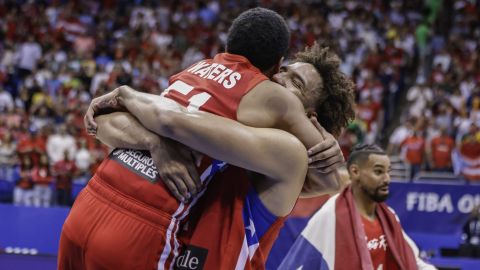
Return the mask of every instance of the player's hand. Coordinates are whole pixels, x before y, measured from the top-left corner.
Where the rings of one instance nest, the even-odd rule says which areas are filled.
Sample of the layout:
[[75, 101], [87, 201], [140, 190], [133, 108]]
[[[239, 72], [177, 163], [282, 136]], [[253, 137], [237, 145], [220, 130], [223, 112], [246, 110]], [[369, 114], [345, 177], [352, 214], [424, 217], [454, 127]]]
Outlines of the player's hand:
[[151, 147], [150, 151], [160, 177], [172, 194], [179, 200], [185, 202], [191, 198], [201, 190], [201, 182], [190, 149], [179, 143], [166, 139], [162, 139], [162, 142], [155, 146]]
[[99, 115], [101, 111], [106, 110], [120, 110], [121, 108], [116, 98], [118, 91], [114, 90], [109, 93], [93, 99], [90, 104], [88, 108], [84, 117], [84, 125], [86, 129], [88, 134], [92, 135], [96, 135], [97, 128], [97, 124], [94, 119], [95, 116]]
[[316, 117], [309, 117], [312, 123], [322, 135], [324, 139], [324, 141], [312, 147], [307, 151], [309, 158], [309, 168], [317, 170], [319, 173], [326, 174], [336, 170], [344, 164], [344, 158], [339, 145], [336, 139], [321, 126]]

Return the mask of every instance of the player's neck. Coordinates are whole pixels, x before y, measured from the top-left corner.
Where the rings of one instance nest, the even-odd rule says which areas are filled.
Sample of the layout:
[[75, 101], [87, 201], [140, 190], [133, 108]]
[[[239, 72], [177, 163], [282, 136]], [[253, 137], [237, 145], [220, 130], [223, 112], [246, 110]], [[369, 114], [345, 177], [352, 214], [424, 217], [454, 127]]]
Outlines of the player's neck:
[[369, 198], [365, 193], [360, 190], [354, 189], [352, 189], [352, 191], [354, 199], [357, 209], [362, 216], [370, 220], [375, 220], [376, 216], [375, 211], [377, 203]]
[[278, 69], [275, 67], [273, 67], [267, 70], [261, 72], [270, 79], [274, 76], [273, 75], [277, 73]]

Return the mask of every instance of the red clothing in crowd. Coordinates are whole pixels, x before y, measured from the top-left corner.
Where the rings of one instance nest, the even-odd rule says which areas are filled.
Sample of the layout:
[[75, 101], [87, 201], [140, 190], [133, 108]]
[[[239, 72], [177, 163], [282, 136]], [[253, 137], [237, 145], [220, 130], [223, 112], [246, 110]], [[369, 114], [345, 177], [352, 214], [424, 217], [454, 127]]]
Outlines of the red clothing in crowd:
[[476, 140], [476, 135], [466, 134], [462, 139], [460, 150], [461, 154], [466, 157], [472, 159], [476, 159], [480, 157], [480, 142]]
[[478, 160], [480, 157], [480, 143], [477, 139], [475, 133], [470, 133], [463, 136], [461, 144], [459, 148], [460, 155], [463, 160], [467, 161], [466, 163], [471, 165], [467, 165], [462, 169], [462, 173], [465, 178], [472, 181], [476, 181], [480, 180], [480, 176], [479, 169]]
[[23, 189], [30, 189], [34, 186], [33, 185], [31, 177], [32, 171], [31, 169], [21, 169], [20, 174], [20, 178], [17, 183], [17, 186]]
[[425, 141], [423, 137], [414, 135], [409, 137], [402, 142], [401, 146], [403, 150], [406, 158], [409, 163], [412, 164], [418, 165], [423, 163], [423, 157], [425, 146]]
[[371, 124], [375, 122], [378, 117], [378, 114], [381, 108], [380, 104], [373, 102], [369, 102], [371, 103], [366, 103], [360, 104], [357, 106], [358, 114], [358, 118], [362, 120], [366, 123], [367, 127], [367, 130], [370, 131], [371, 129]]
[[441, 136], [433, 139], [432, 138], [431, 145], [432, 159], [433, 163], [432, 165], [434, 169], [441, 168], [448, 168], [452, 166], [451, 157], [452, 152], [455, 146], [454, 140], [448, 136]]
[[32, 169], [32, 179], [35, 184], [44, 185], [48, 185], [53, 182], [53, 179], [51, 175], [48, 167], [43, 167], [37, 166]]
[[64, 189], [66, 190], [71, 189], [73, 176], [77, 169], [74, 161], [70, 160], [61, 160], [55, 163], [53, 168], [56, 175], [56, 185], [57, 189]]
[[46, 152], [46, 140], [42, 136], [28, 137], [28, 136], [20, 140], [17, 146], [17, 151], [19, 155], [20, 159], [22, 159], [24, 155], [28, 155], [31, 159], [33, 163], [34, 164], [38, 164], [39, 159], [41, 154]]

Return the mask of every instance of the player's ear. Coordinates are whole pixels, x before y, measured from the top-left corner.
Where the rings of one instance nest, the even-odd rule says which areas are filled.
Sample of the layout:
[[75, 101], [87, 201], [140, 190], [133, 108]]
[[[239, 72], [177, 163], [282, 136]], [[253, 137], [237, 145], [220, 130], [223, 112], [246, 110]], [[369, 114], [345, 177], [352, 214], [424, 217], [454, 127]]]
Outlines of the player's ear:
[[351, 180], [356, 180], [358, 178], [359, 174], [359, 166], [356, 164], [355, 163], [351, 164], [348, 168], [348, 172], [350, 176]]
[[307, 109], [306, 112], [308, 118], [312, 117], [316, 117], [318, 116], [315, 110], [313, 109]]
[[284, 61], [284, 57], [281, 57], [277, 63], [274, 67], [274, 73], [278, 73], [282, 64]]

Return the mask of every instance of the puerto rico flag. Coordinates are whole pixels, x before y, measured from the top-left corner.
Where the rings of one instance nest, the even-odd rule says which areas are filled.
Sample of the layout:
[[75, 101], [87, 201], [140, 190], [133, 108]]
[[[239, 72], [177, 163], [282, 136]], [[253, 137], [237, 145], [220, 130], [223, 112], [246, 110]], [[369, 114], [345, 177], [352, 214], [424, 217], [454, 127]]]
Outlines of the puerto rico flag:
[[462, 146], [460, 151], [454, 150], [452, 153], [452, 161], [454, 172], [457, 176], [458, 175], [462, 174], [466, 179], [476, 181], [480, 180], [480, 156], [470, 155], [464, 151], [467, 147]]
[[[279, 267], [279, 269], [305, 270], [316, 269], [326, 270], [341, 269], [358, 269], [367, 270], [374, 269], [365, 239], [365, 234], [360, 216], [356, 209], [351, 191], [351, 187], [347, 187], [344, 191], [330, 198], [311, 219], [294, 244]], [[421, 267], [421, 263], [416, 261], [415, 251], [419, 251], [410, 246], [411, 242], [406, 238], [395, 214], [382, 202], [377, 208], [376, 212], [383, 229], [392, 254], [400, 269], [432, 269], [430, 265], [424, 264], [427, 268]]]
[[284, 217], [278, 217], [274, 215], [264, 206], [253, 187], [251, 187], [244, 201], [243, 210], [244, 240], [238, 258], [235, 269], [236, 270], [265, 269], [266, 260], [273, 244], [278, 235], [280, 229], [283, 225], [284, 221]]

